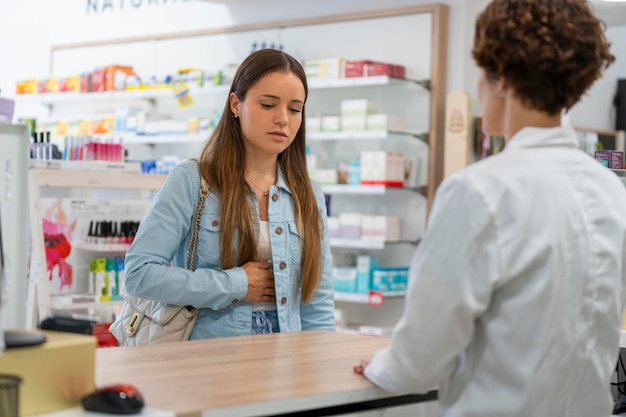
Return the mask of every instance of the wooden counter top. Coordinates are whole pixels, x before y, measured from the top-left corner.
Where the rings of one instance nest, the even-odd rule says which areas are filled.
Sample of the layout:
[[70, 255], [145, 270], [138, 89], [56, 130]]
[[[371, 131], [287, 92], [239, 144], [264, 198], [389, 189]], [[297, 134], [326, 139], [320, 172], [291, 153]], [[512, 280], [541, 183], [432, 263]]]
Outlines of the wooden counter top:
[[388, 339], [371, 336], [318, 331], [247, 336], [129, 347], [101, 348], [96, 351], [96, 383], [97, 387], [119, 383], [134, 384], [143, 394], [147, 407], [173, 411], [179, 416], [204, 415], [234, 416], [259, 415], [286, 412], [309, 408], [325, 407], [394, 396], [375, 387], [363, 377], [353, 373], [353, 366], [363, 358], [369, 358], [373, 352], [388, 345]]

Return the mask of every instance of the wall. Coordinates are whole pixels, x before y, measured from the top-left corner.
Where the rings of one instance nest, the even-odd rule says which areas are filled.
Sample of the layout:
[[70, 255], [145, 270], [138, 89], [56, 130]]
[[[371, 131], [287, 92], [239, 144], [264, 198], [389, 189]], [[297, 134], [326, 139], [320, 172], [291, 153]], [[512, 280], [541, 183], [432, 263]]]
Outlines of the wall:
[[611, 43], [611, 51], [617, 57], [616, 62], [607, 69], [601, 79], [596, 82], [589, 91], [587, 95], [571, 110], [570, 114], [571, 124], [578, 127], [585, 127], [598, 129], [615, 130], [615, 113], [612, 103], [616, 91], [618, 78], [626, 78], [626, 25], [608, 27], [606, 33], [607, 37]]
[[[50, 75], [49, 51], [51, 46], [75, 42], [201, 29], [328, 15], [432, 3], [424, 0], [387, 0], [383, 3], [376, 0], [323, 0], [294, 2], [289, 0], [248, 0], [230, 1], [229, 6], [203, 1], [161, 0], [90, 0], [101, 5], [110, 4], [105, 11], [87, 13], [88, 0], [57, 0], [53, 2], [44, 0], [0, 0], [0, 77], [0, 87], [3, 91], [3, 95], [12, 96], [15, 82], [19, 78], [37, 77], [42, 78]], [[463, 88], [463, 76], [468, 54], [465, 49], [457, 46], [465, 43], [464, 30], [458, 30], [466, 26], [466, 5], [476, 1], [450, 0], [441, 2], [451, 6], [450, 16], [448, 88]], [[411, 48], [409, 41], [404, 45], [393, 45], [399, 48]], [[189, 51], [195, 54], [209, 51]], [[143, 4], [135, 9], [132, 4]]]
[[[3, 96], [13, 96], [15, 80], [30, 77], [42, 78], [50, 75], [49, 51], [51, 46], [68, 43], [191, 30], [328, 15], [432, 3], [428, 0], [325, 0], [308, 1], [278, 0], [229, 0], [227, 5], [207, 1], [185, 0], [0, 0], [0, 88]], [[470, 55], [475, 17], [490, 0], [445, 0], [440, 2], [450, 6], [447, 90], [465, 89], [475, 98], [476, 69]], [[618, 60], [571, 113], [572, 125], [612, 130], [614, 124], [610, 110], [616, 79], [626, 77], [626, 26], [611, 26], [607, 31]], [[98, 6], [99, 12], [88, 11], [89, 4]], [[405, 44], [392, 46], [399, 48], [411, 48], [408, 39]], [[188, 51], [193, 54], [208, 54], [208, 51]], [[474, 113], [479, 112], [474, 101]]]

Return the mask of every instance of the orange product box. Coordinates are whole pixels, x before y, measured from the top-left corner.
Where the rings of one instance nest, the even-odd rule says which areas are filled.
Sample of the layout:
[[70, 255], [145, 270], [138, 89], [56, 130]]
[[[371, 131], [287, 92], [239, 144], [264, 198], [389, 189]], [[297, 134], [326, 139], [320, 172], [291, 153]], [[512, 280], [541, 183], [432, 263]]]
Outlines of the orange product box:
[[135, 75], [133, 67], [129, 66], [115, 65], [110, 65], [104, 68], [104, 78], [105, 82], [104, 89], [105, 91], [120, 90], [125, 90], [125, 81], [127, 76]]
[[33, 78], [29, 79], [16, 82], [16, 94], [34, 94], [38, 92], [38, 83], [36, 79]]

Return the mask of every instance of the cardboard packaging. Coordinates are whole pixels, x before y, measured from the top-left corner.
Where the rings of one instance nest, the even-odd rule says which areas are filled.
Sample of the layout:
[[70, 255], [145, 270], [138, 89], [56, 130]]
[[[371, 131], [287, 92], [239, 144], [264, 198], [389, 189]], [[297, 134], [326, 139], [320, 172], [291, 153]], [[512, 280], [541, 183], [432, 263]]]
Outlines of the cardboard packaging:
[[95, 352], [97, 339], [92, 336], [52, 331], [43, 331], [48, 339], [43, 345], [8, 349], [0, 354], [0, 373], [15, 374], [22, 378], [19, 395], [20, 406], [20, 416], [26, 416], [73, 408], [80, 406], [80, 398], [95, 389], [94, 375], [95, 371]]

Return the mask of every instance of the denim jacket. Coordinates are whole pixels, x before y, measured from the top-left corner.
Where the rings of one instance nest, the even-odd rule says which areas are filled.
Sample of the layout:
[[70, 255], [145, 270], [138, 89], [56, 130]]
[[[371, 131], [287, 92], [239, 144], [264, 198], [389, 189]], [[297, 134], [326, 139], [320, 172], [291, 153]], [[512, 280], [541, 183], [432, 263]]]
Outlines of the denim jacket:
[[[126, 254], [124, 286], [129, 294], [179, 305], [190, 305], [200, 308], [200, 314], [191, 335], [191, 340], [251, 334], [252, 303], [241, 301], [247, 294], [247, 277], [243, 268], [239, 267], [223, 270], [220, 265], [219, 235], [221, 213], [218, 195], [211, 190], [203, 208], [199, 233], [197, 267], [193, 272], [185, 268], [192, 219], [197, 206], [200, 190], [200, 180], [197, 163], [193, 161], [185, 161], [174, 168], [153, 200], [149, 212], [141, 223], [134, 241]], [[277, 184], [271, 187], [268, 208], [273, 271], [275, 280], [277, 313], [281, 332], [316, 329], [321, 330], [335, 330], [333, 284], [331, 273], [331, 256], [327, 230], [327, 219], [324, 198], [319, 186], [314, 183], [314, 190], [324, 225], [322, 243], [323, 273], [320, 285], [310, 303], [301, 304], [301, 243], [294, 216], [293, 198], [279, 169]], [[258, 202], [254, 193], [250, 192], [249, 202], [257, 237], [259, 234]]]

